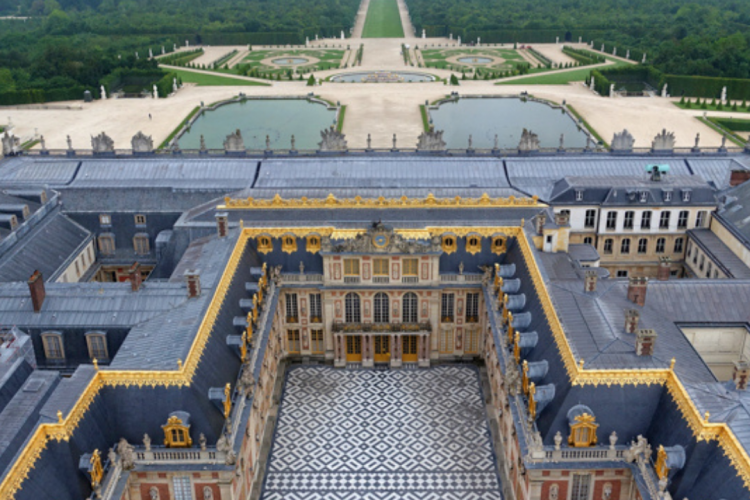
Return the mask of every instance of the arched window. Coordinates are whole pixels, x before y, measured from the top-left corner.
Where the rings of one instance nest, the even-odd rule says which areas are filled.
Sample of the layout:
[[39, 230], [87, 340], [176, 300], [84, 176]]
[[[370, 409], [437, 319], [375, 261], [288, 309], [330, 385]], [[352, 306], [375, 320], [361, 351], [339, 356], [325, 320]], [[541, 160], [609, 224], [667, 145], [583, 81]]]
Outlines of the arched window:
[[345, 321], [348, 323], [360, 323], [361, 321], [360, 296], [354, 293], [348, 293], [345, 297]]
[[569, 445], [575, 447], [589, 447], [597, 444], [597, 438], [596, 431], [599, 425], [596, 423], [596, 419], [591, 409], [583, 405], [576, 405], [570, 409], [567, 416], [570, 428], [570, 433], [568, 441]]
[[402, 321], [405, 323], [418, 323], [418, 314], [417, 310], [418, 304], [417, 295], [412, 292], [408, 292], [403, 297], [403, 310]]
[[374, 323], [389, 323], [389, 301], [388, 297], [385, 293], [381, 292], [374, 295]]

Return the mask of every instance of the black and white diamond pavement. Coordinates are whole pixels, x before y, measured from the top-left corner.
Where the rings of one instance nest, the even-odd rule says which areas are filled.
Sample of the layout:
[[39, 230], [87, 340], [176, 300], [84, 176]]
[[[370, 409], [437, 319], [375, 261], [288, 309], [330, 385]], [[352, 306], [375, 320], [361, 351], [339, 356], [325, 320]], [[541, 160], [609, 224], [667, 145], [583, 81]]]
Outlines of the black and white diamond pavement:
[[470, 367], [443, 366], [417, 370], [344, 370], [325, 367], [298, 367], [288, 373], [262, 496], [266, 500], [501, 500], [500, 486], [476, 370]]

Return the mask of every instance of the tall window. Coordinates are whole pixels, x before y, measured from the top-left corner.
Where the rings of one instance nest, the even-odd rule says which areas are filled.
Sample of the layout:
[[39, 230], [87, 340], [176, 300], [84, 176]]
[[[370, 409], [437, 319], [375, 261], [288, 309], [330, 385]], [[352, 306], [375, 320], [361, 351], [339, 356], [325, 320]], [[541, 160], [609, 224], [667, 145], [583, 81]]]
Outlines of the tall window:
[[310, 302], [310, 321], [313, 323], [322, 323], [322, 315], [321, 294], [317, 293], [318, 294], [310, 294], [309, 298]]
[[403, 259], [403, 276], [418, 276], [418, 259], [414, 258]]
[[418, 305], [418, 299], [416, 293], [408, 292], [403, 296], [402, 301], [402, 310], [403, 308], [402, 321], [405, 323], [418, 323], [418, 313], [417, 309]]
[[591, 474], [574, 474], [572, 478], [571, 500], [588, 500], [590, 491], [591, 478]]
[[616, 228], [617, 216], [617, 212], [613, 211], [609, 211], [607, 215], [606, 228], [607, 229], [613, 230]]
[[626, 238], [622, 240], [621, 245], [621, 253], [624, 254], [629, 254], [630, 252], [630, 239]]
[[352, 293], [348, 293], [345, 297], [345, 319], [346, 323], [361, 323], [360, 298], [358, 294]]
[[670, 220], [671, 214], [671, 212], [667, 211], [662, 211], [661, 214], [660, 218], [659, 227], [661, 229], [669, 229]]
[[104, 233], [98, 237], [99, 250], [102, 255], [113, 255], [115, 252], [115, 241], [113, 233]]
[[588, 228], [593, 228], [595, 225], [596, 214], [596, 210], [592, 209], [590, 209], [585, 211], [585, 217], [584, 226]]
[[443, 293], [441, 301], [441, 318], [442, 322], [454, 322], [454, 293]]
[[639, 240], [638, 247], [638, 252], [639, 254], [643, 254], [647, 253], [648, 241], [646, 238], [642, 238]]
[[593, 238], [591, 237], [585, 237], [584, 236], [583, 243], [589, 245], [593, 245]]
[[633, 229], [634, 223], [634, 212], [632, 211], [626, 211], [624, 217], [624, 221], [623, 223], [624, 229]]
[[300, 332], [297, 328], [292, 330], [288, 330], [287, 335], [287, 351], [291, 354], [298, 354], [301, 352], [300, 347]]
[[190, 477], [188, 476], [174, 476], [173, 478], [174, 500], [193, 500], [193, 494], [192, 496]]
[[311, 352], [314, 354], [323, 354], [324, 350], [323, 330], [319, 329], [312, 329], [311, 332]]
[[344, 259], [344, 276], [359, 276], [359, 259]]
[[297, 293], [288, 293], [286, 296], [286, 321], [289, 323], [297, 323], [299, 320], [298, 310]]
[[150, 252], [149, 238], [146, 233], [137, 233], [133, 238], [134, 252], [138, 255], [146, 255]]
[[610, 238], [608, 238], [604, 240], [603, 250], [605, 254], [612, 254], [613, 250], [613, 240]]
[[665, 251], [665, 245], [666, 241], [665, 238], [658, 238], [656, 244], [656, 253], [664, 253]]
[[374, 258], [373, 261], [373, 276], [389, 276], [389, 259], [385, 258]]
[[108, 354], [106, 342], [106, 336], [100, 332], [90, 332], [85, 335], [89, 352], [90, 359], [104, 360], [108, 359]]
[[682, 229], [686, 228], [688, 224], [688, 220], [689, 212], [685, 210], [679, 212], [678, 221], [678, 228]]
[[42, 334], [42, 339], [44, 348], [45, 356], [48, 360], [64, 360], [65, 357], [63, 348], [62, 335], [56, 332]]
[[696, 220], [696, 227], [704, 227], [707, 216], [707, 211], [700, 211], [697, 213]]
[[641, 229], [650, 229], [651, 227], [652, 212], [650, 211], [645, 211], [642, 213], [641, 222]]
[[374, 295], [374, 323], [389, 323], [389, 301], [388, 297], [385, 293], [381, 292]]
[[674, 243], [674, 253], [681, 253], [683, 250], [683, 238], [677, 238]]
[[478, 322], [479, 318], [479, 292], [475, 293], [467, 293], [466, 300], [466, 323], [474, 323]]

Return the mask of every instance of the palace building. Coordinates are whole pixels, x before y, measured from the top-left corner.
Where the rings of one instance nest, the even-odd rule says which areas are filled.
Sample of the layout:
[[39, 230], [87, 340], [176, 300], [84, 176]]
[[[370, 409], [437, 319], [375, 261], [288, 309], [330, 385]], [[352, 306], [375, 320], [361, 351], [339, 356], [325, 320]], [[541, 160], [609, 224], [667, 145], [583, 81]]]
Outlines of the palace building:
[[364, 499], [662, 500], [750, 498], [750, 328], [750, 282], [745, 275], [695, 276], [689, 248], [717, 223], [727, 224], [732, 180], [750, 170], [749, 155], [651, 156], [596, 154], [499, 158], [392, 154], [259, 158], [236, 156], [18, 156], [0, 161], [0, 219], [8, 221], [0, 241], [0, 469], [0, 498], [22, 500], [101, 498], [109, 500]]

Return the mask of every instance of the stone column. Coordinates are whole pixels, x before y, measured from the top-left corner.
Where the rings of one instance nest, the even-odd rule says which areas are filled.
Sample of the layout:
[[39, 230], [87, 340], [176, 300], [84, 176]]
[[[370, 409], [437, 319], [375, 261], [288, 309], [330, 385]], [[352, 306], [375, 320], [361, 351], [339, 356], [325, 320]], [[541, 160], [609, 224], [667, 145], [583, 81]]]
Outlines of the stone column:
[[362, 367], [374, 367], [374, 354], [373, 335], [369, 334], [363, 334], [362, 337]]
[[396, 368], [401, 367], [402, 363], [401, 354], [401, 336], [394, 333], [391, 337], [391, 357], [390, 364], [392, 368]]
[[345, 341], [345, 335], [341, 334], [334, 334], [334, 367], [346, 367]]

